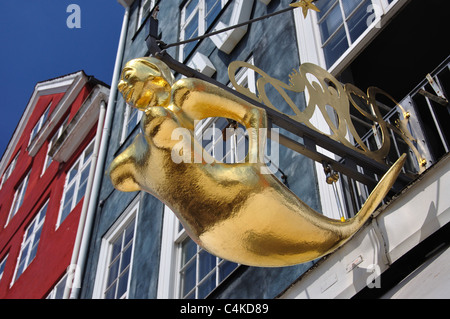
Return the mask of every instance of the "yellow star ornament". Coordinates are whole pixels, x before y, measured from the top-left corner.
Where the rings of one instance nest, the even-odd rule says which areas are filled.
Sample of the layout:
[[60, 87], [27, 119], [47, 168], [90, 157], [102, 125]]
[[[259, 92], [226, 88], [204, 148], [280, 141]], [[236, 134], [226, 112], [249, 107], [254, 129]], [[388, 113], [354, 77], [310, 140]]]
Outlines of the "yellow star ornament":
[[297, 2], [290, 4], [290, 6], [295, 7], [301, 7], [303, 12], [304, 17], [306, 18], [307, 14], [309, 9], [313, 10], [317, 12], [321, 12], [320, 11], [312, 2], [314, 0], [301, 0]]

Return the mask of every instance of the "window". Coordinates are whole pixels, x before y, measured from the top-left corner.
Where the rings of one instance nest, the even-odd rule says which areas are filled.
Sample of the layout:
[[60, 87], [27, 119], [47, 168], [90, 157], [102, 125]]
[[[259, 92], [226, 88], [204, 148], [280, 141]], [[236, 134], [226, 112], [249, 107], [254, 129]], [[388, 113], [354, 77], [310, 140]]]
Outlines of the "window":
[[[212, 291], [237, 268], [237, 264], [221, 259], [210, 254], [195, 244], [189, 237], [185, 237], [178, 245], [179, 253], [180, 266], [178, 271], [179, 275], [180, 298], [189, 299], [200, 299], [204, 298]], [[180, 234], [185, 234], [183, 229]]]
[[91, 161], [94, 145], [94, 139], [86, 148], [69, 171], [67, 175], [64, 189], [64, 193], [61, 208], [59, 219], [57, 226], [61, 224], [80, 200], [84, 197], [86, 190], [88, 178], [90, 173]]
[[18, 156], [19, 156], [19, 152], [18, 152], [11, 163], [10, 164], [6, 169], [1, 180], [0, 185], [0, 189], [1, 189], [3, 185], [9, 177], [14, 169], [17, 162]]
[[164, 213], [164, 218], [159, 278], [157, 298], [179, 298], [194, 299], [205, 298], [231, 274], [238, 266], [238, 264], [213, 256], [195, 244], [189, 237], [173, 212], [166, 205]]
[[331, 67], [338, 59], [361, 35], [369, 26], [370, 17], [373, 13], [371, 0], [332, 0], [330, 1], [317, 1], [316, 6], [321, 10], [317, 14], [318, 22], [324, 55], [327, 68]]
[[243, 161], [248, 151], [248, 141], [247, 132], [243, 126], [234, 121], [223, 118], [208, 118], [201, 121], [196, 127], [196, 139], [201, 143], [204, 150], [216, 159], [226, 163], [237, 163]]
[[364, 48], [366, 44], [378, 34], [389, 20], [406, 5], [408, 1], [392, 0], [320, 0], [313, 2], [321, 12], [312, 12], [304, 19], [300, 11], [293, 16], [296, 27], [298, 49], [301, 63], [307, 62], [317, 64], [335, 74], [339, 74], [346, 67], [348, 62]]
[[4, 259], [0, 261], [0, 283], [4, 272], [6, 261], [8, 256], [6, 256], [3, 258]]
[[126, 104], [125, 108], [124, 121], [122, 131], [122, 135], [121, 142], [123, 143], [128, 136], [132, 133], [134, 129], [141, 119], [143, 114], [143, 112], [138, 110], [138, 109]]
[[110, 299], [120, 299], [126, 297], [126, 295], [128, 288], [131, 259], [133, 247], [134, 232], [135, 226], [135, 220], [132, 220], [114, 241], [110, 241], [110, 256], [108, 264], [108, 269], [107, 282], [104, 293], [105, 298]]
[[[189, 0], [184, 6], [181, 13], [181, 27], [180, 40], [187, 40], [205, 34], [227, 2], [229, 0]], [[191, 53], [197, 42], [191, 42], [181, 46], [180, 55], [180, 60], [185, 60], [187, 56]]]
[[47, 153], [46, 158], [44, 162], [42, 174], [41, 175], [43, 174], [50, 165], [52, 163], [53, 159], [50, 155], [49, 153], [52, 147], [58, 139], [62, 134], [62, 133], [66, 127], [68, 121], [68, 117], [67, 117], [56, 133], [53, 136], [49, 142], [47, 150]]
[[14, 277], [14, 282], [18, 279], [28, 266], [33, 260], [36, 255], [38, 246], [40, 239], [42, 228], [43, 226], [48, 205], [48, 200], [33, 220], [26, 230], [22, 244]]
[[35, 125], [31, 132], [30, 137], [29, 144], [31, 144], [31, 143], [37, 135], [43, 126], [47, 119], [49, 114], [50, 108], [52, 102], [50, 102], [45, 111], [41, 116], [38, 121]]
[[127, 210], [122, 215], [116, 223], [112, 226], [110, 231], [103, 237], [100, 255], [96, 282], [94, 290], [94, 298], [111, 299], [124, 299], [128, 298], [129, 284], [130, 282], [134, 247], [135, 233], [137, 223], [139, 202], [133, 202]]
[[145, 20], [147, 16], [147, 15], [153, 8], [155, 6], [156, 0], [141, 0], [140, 3], [138, 18], [138, 20], [136, 30], [138, 30]]
[[14, 216], [15, 215], [22, 204], [24, 199], [28, 183], [29, 176], [29, 172], [26, 177], [25, 177], [17, 188], [16, 190], [11, 208], [7, 222], [8, 223]]
[[66, 283], [68, 276], [66, 273], [60, 281], [59, 281], [48, 295], [46, 298], [47, 299], [63, 299]]
[[[241, 86], [245, 88], [248, 88], [250, 92], [255, 93], [256, 93], [256, 77], [255, 72], [253, 69], [247, 68], [241, 68], [239, 69], [238, 69], [235, 75], [235, 79], [238, 86]], [[254, 59], [252, 55], [246, 62], [252, 65], [254, 65]], [[231, 83], [229, 83], [228, 87], [232, 87], [234, 89], [235, 89]]]

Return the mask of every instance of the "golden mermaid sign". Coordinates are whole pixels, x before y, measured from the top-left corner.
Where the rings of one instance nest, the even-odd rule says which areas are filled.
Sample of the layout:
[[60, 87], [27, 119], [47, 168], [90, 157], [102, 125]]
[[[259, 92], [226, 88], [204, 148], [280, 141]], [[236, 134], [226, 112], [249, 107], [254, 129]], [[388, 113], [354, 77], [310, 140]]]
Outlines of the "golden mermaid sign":
[[[287, 266], [312, 260], [332, 252], [344, 243], [361, 227], [388, 192], [403, 166], [405, 156], [401, 157], [382, 178], [359, 213], [354, 217], [343, 222], [325, 217], [312, 209], [303, 202], [273, 175], [265, 173], [265, 163], [258, 158], [258, 150], [265, 142], [264, 129], [267, 125], [265, 111], [250, 104], [230, 93], [202, 80], [187, 78], [175, 82], [168, 67], [157, 58], [138, 58], [127, 63], [118, 86], [127, 103], [145, 112], [141, 121], [143, 133], [138, 135], [130, 146], [112, 162], [109, 173], [114, 186], [119, 190], [128, 192], [142, 190], [154, 195], [172, 209], [182, 223], [190, 237], [199, 245], [214, 255], [238, 263], [255, 266]], [[224, 117], [235, 120], [247, 128], [249, 136], [249, 147], [246, 160], [242, 163], [226, 164], [216, 160], [195, 161], [196, 151], [202, 149], [193, 138], [178, 140], [172, 138], [174, 130], [181, 128], [193, 135], [195, 122], [209, 117]], [[191, 161], [173, 162], [174, 147], [176, 152], [189, 149], [194, 151], [190, 153]]]

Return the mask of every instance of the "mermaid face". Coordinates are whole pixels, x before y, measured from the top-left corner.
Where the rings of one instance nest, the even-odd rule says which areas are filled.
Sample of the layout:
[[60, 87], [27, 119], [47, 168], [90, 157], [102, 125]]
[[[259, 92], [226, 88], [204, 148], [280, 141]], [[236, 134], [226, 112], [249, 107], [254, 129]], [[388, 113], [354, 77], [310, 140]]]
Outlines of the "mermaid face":
[[129, 61], [122, 72], [121, 80], [118, 85], [118, 89], [122, 93], [124, 98], [127, 103], [136, 108], [144, 111], [151, 107], [158, 106], [167, 106], [170, 101], [170, 95], [171, 87], [170, 83], [171, 79], [166, 79], [166, 76], [159, 66], [156, 59], [152, 58], [140, 58]]

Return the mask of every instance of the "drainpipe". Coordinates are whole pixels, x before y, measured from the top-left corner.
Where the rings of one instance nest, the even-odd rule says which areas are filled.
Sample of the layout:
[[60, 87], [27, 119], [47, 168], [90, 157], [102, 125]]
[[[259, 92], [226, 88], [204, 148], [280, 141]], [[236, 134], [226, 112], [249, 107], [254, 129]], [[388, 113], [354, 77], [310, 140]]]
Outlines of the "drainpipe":
[[79, 253], [84, 231], [84, 227], [87, 215], [91, 195], [93, 188], [94, 176], [98, 162], [98, 157], [101, 138], [102, 128], [104, 122], [106, 111], [106, 103], [103, 99], [100, 104], [100, 109], [94, 146], [92, 155], [91, 166], [82, 208], [75, 241], [70, 264], [67, 270], [68, 275], [64, 291], [63, 299], [68, 299], [73, 280], [76, 273], [76, 269], [78, 254]]
[[[106, 158], [110, 132], [114, 112], [115, 98], [117, 94], [117, 84], [119, 79], [129, 19], [130, 7], [126, 7], [121, 32], [118, 48], [111, 85], [110, 93], [108, 101], [108, 107], [106, 113], [96, 167], [95, 171], [95, 175], [93, 179], [92, 191], [89, 197], [85, 220], [80, 220], [80, 224], [78, 233], [80, 237], [77, 249], [80, 252], [74, 250], [71, 263], [69, 267], [72, 271], [68, 276], [65, 290], [64, 299], [69, 298], [69, 289], [72, 288], [70, 295], [70, 299], [78, 299], [81, 288], [81, 281], [84, 274], [93, 225], [100, 189]], [[69, 275], [73, 272], [72, 277]], [[83, 228], [82, 232], [79, 231]]]

